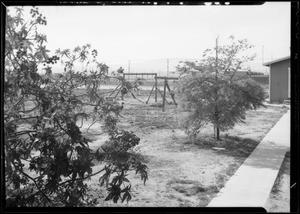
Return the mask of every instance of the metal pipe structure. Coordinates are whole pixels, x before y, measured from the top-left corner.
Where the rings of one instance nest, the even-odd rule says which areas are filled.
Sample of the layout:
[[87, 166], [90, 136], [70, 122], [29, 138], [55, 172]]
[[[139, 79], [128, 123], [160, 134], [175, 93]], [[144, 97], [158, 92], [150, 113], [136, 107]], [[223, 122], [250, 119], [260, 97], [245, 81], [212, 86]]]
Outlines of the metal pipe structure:
[[157, 73], [123, 73], [124, 76], [129, 75], [155, 75], [156, 77]]
[[[157, 91], [158, 93], [157, 86], [158, 86], [157, 83], [157, 73], [123, 73], [123, 77], [125, 80], [125, 76], [132, 76], [136, 75], [134, 76], [141, 75], [143, 78], [144, 74], [146, 76], [154, 76], [155, 82], [155, 86], [154, 84], [155, 90], [155, 102], [157, 102]], [[150, 98], [150, 97], [152, 93], [152, 89], [149, 97]], [[148, 99], [146, 103], [148, 103], [148, 101], [150, 100]]]
[[171, 80], [178, 80], [178, 77], [168, 77], [164, 76], [166, 77], [160, 76], [155, 77], [158, 79], [162, 79], [166, 80], [164, 79]]

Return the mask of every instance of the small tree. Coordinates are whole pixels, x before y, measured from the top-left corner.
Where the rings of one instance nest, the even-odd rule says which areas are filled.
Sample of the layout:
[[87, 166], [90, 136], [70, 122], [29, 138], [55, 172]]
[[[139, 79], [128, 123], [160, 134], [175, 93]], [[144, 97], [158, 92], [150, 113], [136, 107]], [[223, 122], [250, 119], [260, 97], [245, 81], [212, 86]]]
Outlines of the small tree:
[[240, 122], [244, 122], [246, 110], [253, 109], [263, 106], [264, 96], [263, 88], [250, 78], [246, 76], [237, 76], [236, 73], [241, 67], [243, 63], [253, 60], [255, 56], [246, 56], [241, 54], [252, 47], [246, 40], [241, 40], [235, 41], [233, 36], [230, 36], [230, 45], [217, 46], [213, 49], [207, 49], [203, 55], [203, 59], [199, 62], [191, 62], [187, 61], [177, 67], [180, 74], [180, 79], [179, 92], [181, 96], [183, 108], [192, 110], [184, 125], [184, 127], [188, 133], [195, 136], [207, 123], [212, 123], [215, 128], [217, 140], [220, 140], [220, 130], [223, 131], [233, 128], [236, 123]]
[[[55, 56], [49, 56], [49, 52], [44, 45], [47, 41], [46, 36], [38, 32], [38, 27], [47, 24], [46, 18], [41, 15], [37, 7], [30, 10], [31, 20], [24, 21], [22, 8], [16, 8], [16, 16], [11, 16], [8, 10], [6, 19], [5, 46], [4, 110], [5, 166], [6, 198], [6, 206], [92, 206], [96, 201], [88, 196], [88, 187], [86, 181], [93, 176], [102, 173], [98, 184], [107, 186], [108, 195], [105, 200], [122, 201], [131, 199], [131, 187], [130, 182], [126, 177], [131, 170], [140, 174], [143, 181], [147, 180], [147, 167], [129, 150], [141, 141], [134, 133], [117, 129], [118, 116], [121, 109], [117, 102], [110, 102], [104, 99], [105, 93], [99, 90], [99, 86], [108, 79], [108, 66], [97, 61], [97, 51], [92, 49], [89, 44], [73, 49], [57, 50]], [[79, 129], [84, 120], [88, 120], [93, 124], [97, 122], [104, 124], [104, 132], [108, 133], [110, 137], [107, 143], [109, 149], [100, 149], [94, 154], [89, 147], [91, 140]], [[52, 74], [51, 64], [57, 63], [60, 59], [64, 71], [57, 77]], [[103, 168], [96, 171], [92, 170], [96, 160], [106, 164]], [[39, 67], [45, 70], [45, 76], [38, 73]], [[75, 66], [79, 64], [84, 65], [81, 71]]]

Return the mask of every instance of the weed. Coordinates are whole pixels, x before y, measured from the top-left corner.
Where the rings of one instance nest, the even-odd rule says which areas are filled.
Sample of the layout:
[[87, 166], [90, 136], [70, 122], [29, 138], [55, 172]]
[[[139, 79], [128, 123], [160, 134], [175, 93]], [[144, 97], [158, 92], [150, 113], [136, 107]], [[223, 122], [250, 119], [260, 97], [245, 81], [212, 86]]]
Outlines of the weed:
[[205, 187], [205, 191], [201, 194], [199, 196], [199, 202], [198, 206], [201, 207], [206, 207], [215, 195], [219, 192], [220, 188], [218, 186], [214, 185], [210, 185], [210, 186]]
[[173, 194], [169, 194], [168, 193], [167, 198], [172, 199], [176, 199], [177, 197]]
[[174, 179], [170, 181], [166, 184], [170, 185], [175, 183], [184, 184], [193, 184], [198, 181], [189, 180], [181, 179]]
[[206, 188], [202, 186], [200, 182], [191, 180], [185, 180], [175, 179], [167, 183], [167, 185], [170, 185], [174, 190], [187, 196], [191, 196], [196, 195], [200, 193], [202, 193], [206, 191]]
[[182, 207], [190, 207], [191, 206], [189, 202], [187, 201], [183, 201], [183, 203], [180, 203], [179, 206]]

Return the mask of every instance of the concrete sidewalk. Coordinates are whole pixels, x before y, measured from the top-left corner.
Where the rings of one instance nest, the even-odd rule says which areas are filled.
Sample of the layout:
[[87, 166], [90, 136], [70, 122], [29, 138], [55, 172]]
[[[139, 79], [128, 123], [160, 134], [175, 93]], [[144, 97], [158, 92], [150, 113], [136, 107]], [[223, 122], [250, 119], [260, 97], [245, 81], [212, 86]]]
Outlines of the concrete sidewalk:
[[274, 126], [237, 171], [229, 180], [212, 201], [208, 205], [208, 207], [264, 207], [265, 204], [270, 193], [280, 168], [285, 156], [286, 152], [290, 150], [290, 109], [286, 114], [282, 116], [275, 126]]

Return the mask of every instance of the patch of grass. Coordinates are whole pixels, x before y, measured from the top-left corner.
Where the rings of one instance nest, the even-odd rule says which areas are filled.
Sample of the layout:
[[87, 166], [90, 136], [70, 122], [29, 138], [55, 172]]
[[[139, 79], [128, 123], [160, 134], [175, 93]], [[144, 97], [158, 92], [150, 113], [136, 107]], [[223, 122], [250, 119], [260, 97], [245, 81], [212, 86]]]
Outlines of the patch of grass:
[[220, 150], [216, 151], [217, 153], [222, 154], [228, 155], [236, 157], [248, 157], [256, 147], [259, 143], [259, 141], [248, 138], [243, 138], [235, 136], [231, 136], [227, 135], [220, 141], [219, 142], [219, 147], [225, 148], [225, 150]]
[[[198, 149], [211, 149], [212, 147], [217, 146], [217, 142], [216, 141], [213, 137], [206, 135], [202, 135], [200, 138], [192, 139], [187, 140], [182, 143], [186, 146], [192, 147], [196, 147]], [[190, 149], [192, 148], [187, 148]]]
[[170, 181], [167, 183], [169, 185], [177, 183], [182, 184], [195, 184], [197, 181], [182, 179], [174, 179]]
[[181, 207], [190, 207], [191, 205], [189, 201], [184, 201], [178, 205]]
[[176, 124], [177, 124], [176, 120], [174, 116], [168, 113], [162, 112], [160, 108], [159, 111], [157, 108], [153, 107], [142, 108], [142, 106], [141, 105], [141, 109], [137, 110], [138, 109], [132, 109], [124, 110], [124, 116], [129, 116], [131, 121], [136, 125], [142, 128], [148, 127], [159, 128], [157, 129], [166, 128], [171, 128]]
[[199, 202], [200, 203], [196, 206], [203, 207], [204, 207], [208, 205], [208, 204], [214, 196], [218, 193], [220, 189], [218, 185], [214, 185], [204, 186], [198, 181], [193, 180], [177, 179], [173, 179], [167, 183], [167, 186], [181, 194], [169, 194], [168, 198], [173, 199], [177, 199], [180, 203], [181, 201], [180, 206], [184, 206], [190, 203], [188, 201], [183, 198], [187, 197], [190, 197], [195, 196]]
[[204, 194], [205, 195], [214, 191], [218, 192], [218, 187], [214, 186], [210, 186], [206, 187], [201, 184], [199, 181], [175, 179], [167, 183], [168, 186], [169, 184], [171, 188], [180, 193], [185, 194], [183, 195], [190, 197], [188, 196], [200, 195]]
[[212, 185], [205, 187], [205, 192], [203, 192], [203, 193], [199, 195], [199, 202], [198, 206], [201, 207], [206, 207], [215, 195], [219, 192], [220, 188], [215, 185]]
[[211, 150], [213, 147], [217, 147], [224, 148], [224, 150], [218, 150], [214, 151], [220, 154], [227, 155], [237, 157], [248, 157], [251, 153], [256, 147], [259, 143], [259, 141], [248, 138], [243, 138], [235, 136], [231, 136], [227, 135], [225, 136], [219, 141], [218, 141], [212, 137], [214, 136], [207, 135], [203, 135], [198, 138], [194, 139], [190, 139], [182, 142], [182, 146], [183, 145], [180, 149], [180, 151], [187, 150], [191, 150], [192, 148], [201, 149]]
[[176, 199], [177, 197], [173, 194], [169, 194], [165, 196], [168, 198], [171, 199]]
[[192, 185], [194, 186], [189, 187], [185, 185], [177, 185], [172, 188], [177, 191], [186, 195], [186, 196], [190, 196], [195, 195], [200, 192], [205, 192], [205, 188], [204, 188], [200, 186]]
[[217, 175], [216, 180], [216, 185], [219, 189], [223, 188], [226, 183], [230, 178], [235, 173], [239, 166], [239, 164], [235, 163], [231, 164], [226, 168], [227, 169], [223, 171]]

